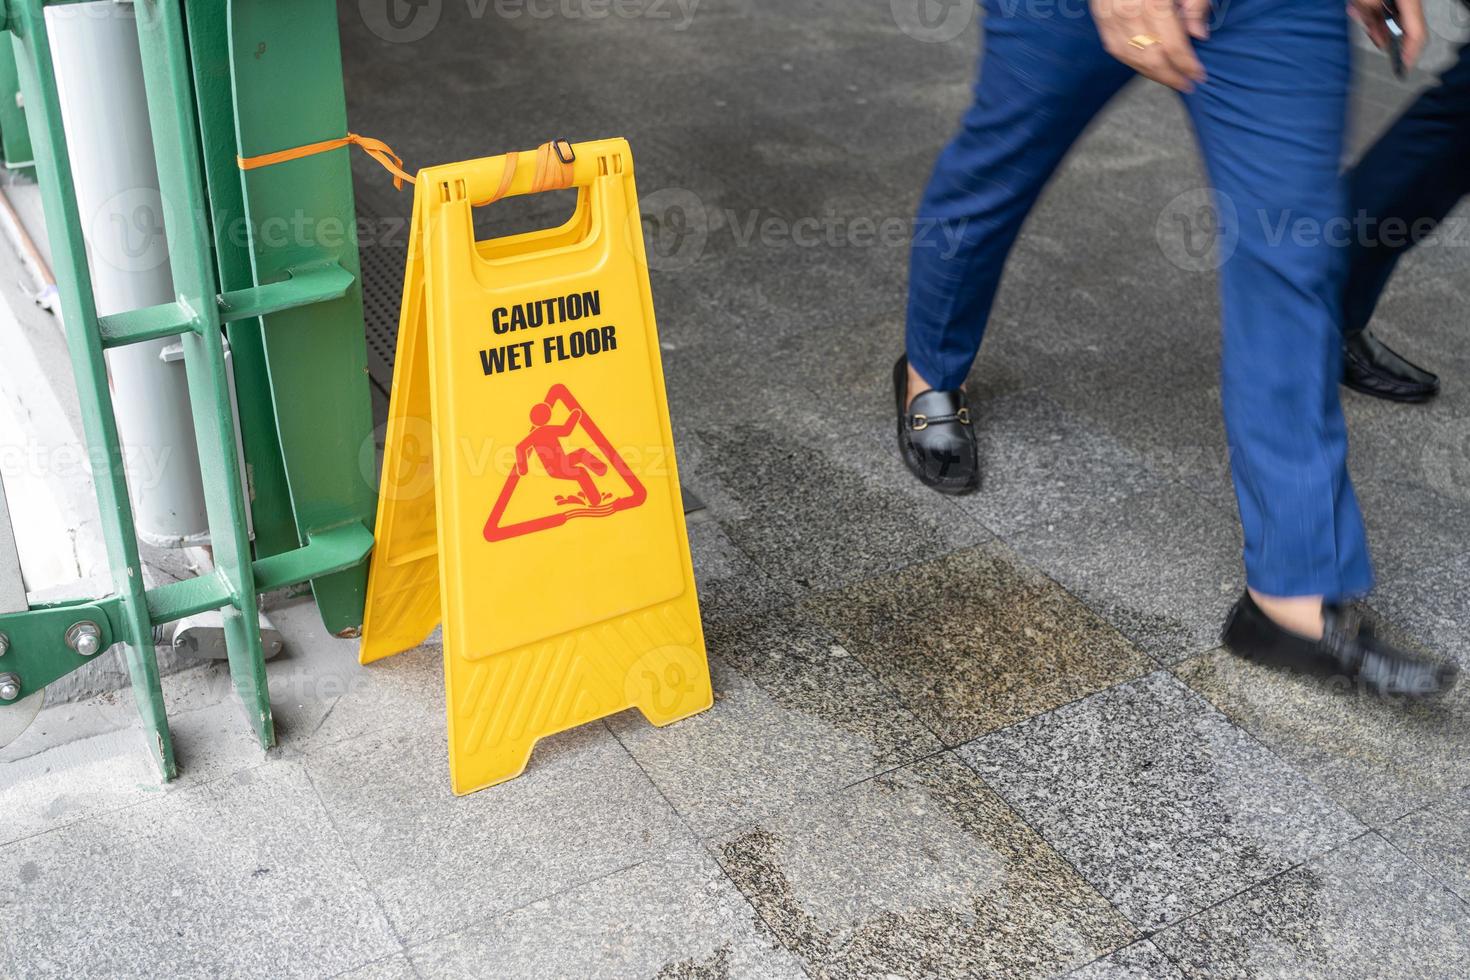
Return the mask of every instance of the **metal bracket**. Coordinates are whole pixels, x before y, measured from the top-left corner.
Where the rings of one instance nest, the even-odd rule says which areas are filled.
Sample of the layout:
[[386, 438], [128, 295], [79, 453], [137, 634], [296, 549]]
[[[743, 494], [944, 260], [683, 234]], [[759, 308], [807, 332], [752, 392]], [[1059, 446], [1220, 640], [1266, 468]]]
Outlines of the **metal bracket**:
[[[49, 684], [83, 666], [116, 642], [118, 631], [113, 618], [117, 614], [116, 599], [107, 605], [87, 604], [44, 607], [16, 613], [0, 614], [0, 630], [9, 640], [6, 651], [0, 658], [0, 671], [17, 677], [20, 689], [18, 700], [42, 690]], [[9, 702], [0, 701], [0, 709], [7, 707]], [[92, 650], [92, 654], [84, 654], [81, 650]]]

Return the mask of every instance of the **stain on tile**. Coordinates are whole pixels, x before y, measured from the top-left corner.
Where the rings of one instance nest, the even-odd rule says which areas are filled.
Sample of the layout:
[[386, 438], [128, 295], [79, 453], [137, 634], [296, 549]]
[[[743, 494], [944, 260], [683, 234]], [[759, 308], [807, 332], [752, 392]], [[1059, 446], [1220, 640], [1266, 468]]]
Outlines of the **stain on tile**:
[[1160, 671], [968, 744], [958, 751], [1012, 807], [1141, 929], [1155, 929], [1174, 922], [1363, 832], [1362, 825], [1172, 676]]
[[955, 745], [1145, 673], [1154, 663], [1067, 592], [996, 543], [969, 549], [813, 599], [804, 605], [948, 745]]
[[646, 862], [490, 918], [409, 950], [416, 973], [428, 980], [468, 977], [595, 977], [599, 980], [638, 980], [655, 977], [670, 980], [727, 980], [732, 977], [759, 977], [774, 980], [800, 980], [804, 975], [795, 958], [777, 942], [706, 849], [691, 836]]
[[1179, 663], [1174, 672], [1232, 720], [1270, 747], [1274, 753], [1311, 779], [1324, 792], [1366, 822], [1378, 828], [1411, 810], [1418, 809], [1470, 782], [1470, 687], [1463, 683], [1443, 698], [1417, 702], [1377, 697], [1342, 680], [1316, 678], [1261, 666], [1222, 649]]
[[733, 545], [717, 522], [706, 514], [689, 521], [688, 532], [694, 569], [699, 589], [701, 615], [708, 621], [735, 616], [747, 616], [755, 612], [787, 604], [795, 598], [794, 589], [771, 578]]
[[703, 464], [741, 504], [745, 515], [733, 518], [715, 513], [732, 542], [772, 576], [810, 592], [825, 591], [990, 538], [990, 534], [939, 495], [917, 483], [903, 468], [895, 450], [886, 449], [841, 422], [795, 407], [759, 424], [741, 423], [724, 430], [701, 430], [700, 437], [710, 450]]
[[826, 793], [940, 750], [939, 740], [826, 631], [794, 608], [767, 615], [712, 624], [707, 632], [716, 700], [710, 711], [665, 729], [654, 729], [633, 711], [609, 720], [611, 728], [658, 787], [699, 834], [711, 834], [760, 817], [813, 794]]
[[1190, 978], [1244, 980], [1379, 980], [1390, 977], [1454, 980], [1465, 976], [1465, 965], [1470, 962], [1470, 918], [1463, 903], [1374, 833], [1368, 835], [1259, 885], [1151, 938]]
[[1243, 586], [1239, 529], [1234, 515], [1219, 510], [1183, 486], [1165, 485], [1055, 521], [1036, 525], [1007, 539], [1019, 553], [1069, 590], [1148, 653], [1166, 665], [1217, 645], [1221, 622]]
[[776, 935], [819, 977], [853, 977], [892, 974], [936, 976], [982, 975], [1016, 977], [1045, 976], [1082, 965], [1137, 938], [1128, 924], [964, 765], [944, 754], [854, 786], [835, 796], [726, 835], [717, 845], [721, 863]]

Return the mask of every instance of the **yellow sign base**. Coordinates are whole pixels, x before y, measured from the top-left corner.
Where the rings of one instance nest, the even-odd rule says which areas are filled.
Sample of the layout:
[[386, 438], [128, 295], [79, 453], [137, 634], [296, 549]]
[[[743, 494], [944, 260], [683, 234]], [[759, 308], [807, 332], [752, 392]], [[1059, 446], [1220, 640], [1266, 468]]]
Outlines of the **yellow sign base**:
[[[633, 707], [661, 727], [710, 707], [712, 695], [676, 467], [631, 158], [625, 140], [548, 144], [536, 156], [512, 154], [422, 170], [418, 177], [380, 493], [380, 504], [360, 658], [365, 664], [417, 646], [442, 622], [451, 783], [461, 795], [519, 776], [539, 738]], [[573, 218], [558, 228], [476, 242], [472, 209], [491, 200], [565, 186], [579, 189]]]

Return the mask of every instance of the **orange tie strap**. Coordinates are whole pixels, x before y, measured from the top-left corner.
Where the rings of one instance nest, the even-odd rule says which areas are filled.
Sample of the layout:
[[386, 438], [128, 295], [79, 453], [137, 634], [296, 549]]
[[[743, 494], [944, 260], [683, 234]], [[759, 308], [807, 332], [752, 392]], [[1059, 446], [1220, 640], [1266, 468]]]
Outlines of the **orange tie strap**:
[[[250, 170], [298, 159], [350, 145], [359, 146], [393, 175], [395, 189], [401, 189], [404, 182], [415, 183], [415, 178], [403, 169], [403, 162], [385, 142], [349, 132], [345, 137], [328, 140], [250, 157], [236, 157], [241, 170]], [[556, 139], [541, 145], [536, 151], [536, 167], [531, 193], [570, 188], [573, 184], [575, 172], [575, 152], [568, 140]], [[485, 206], [501, 199], [509, 192], [517, 172], [519, 153], [511, 152], [505, 155], [506, 161], [499, 188], [490, 198], [472, 204], [476, 207]]]
[[[536, 169], [531, 189], [532, 194], [552, 190], [566, 189], [572, 186], [575, 174], [575, 153], [568, 140], [556, 139], [541, 145], [536, 151]], [[506, 160], [499, 187], [489, 198], [471, 204], [475, 207], [482, 207], [500, 200], [509, 192], [517, 172], [520, 153], [511, 151], [504, 156]]]
[[345, 137], [328, 140], [250, 157], [237, 157], [238, 164], [241, 170], [250, 170], [298, 159], [350, 145], [357, 145], [392, 174], [395, 188], [401, 190], [404, 182], [415, 184], [415, 178], [403, 169], [403, 160], [395, 154], [387, 144], [377, 139], [349, 132]]

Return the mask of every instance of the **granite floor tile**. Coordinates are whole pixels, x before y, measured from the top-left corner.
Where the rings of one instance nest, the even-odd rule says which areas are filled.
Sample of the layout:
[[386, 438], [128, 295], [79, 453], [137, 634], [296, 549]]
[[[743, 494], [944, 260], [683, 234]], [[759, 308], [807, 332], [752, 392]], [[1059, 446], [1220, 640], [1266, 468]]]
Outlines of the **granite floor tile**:
[[1470, 786], [1456, 792], [1445, 799], [1406, 815], [1380, 831], [1393, 844], [1465, 901], [1470, 904]]
[[1465, 668], [1470, 668], [1470, 611], [1465, 602], [1465, 584], [1470, 581], [1470, 551], [1457, 558], [1427, 569], [1411, 578], [1383, 582], [1371, 596], [1370, 603], [1381, 618], [1392, 625], [1408, 642], [1437, 654], [1454, 658]]
[[1184, 975], [1174, 965], [1151, 941], [1144, 939], [1067, 975], [1068, 980], [1183, 980]]
[[805, 606], [948, 745], [952, 746], [1148, 672], [1154, 663], [1057, 584], [1026, 565], [1004, 546], [990, 544], [968, 549], [810, 600]]
[[141, 728], [96, 735], [0, 764], [0, 847], [100, 814], [163, 798], [170, 790], [161, 780]]
[[1161, 671], [972, 742], [958, 751], [1015, 810], [1140, 928], [1152, 930], [1177, 921], [1362, 832], [1362, 825], [1172, 676]]
[[1189, 490], [1177, 485], [1167, 485], [1131, 496], [1120, 503], [1101, 503], [1098, 507], [1007, 536], [1007, 540], [1026, 559], [1069, 590], [1141, 648], [1166, 665], [1217, 645], [1223, 618], [1243, 587], [1240, 533], [1235, 517], [1215, 508]]
[[1233, 980], [1313, 980], [1329, 976], [1337, 980], [1380, 980], [1385, 977], [1443, 980], [1461, 979], [1470, 960], [1470, 909], [1374, 833], [1367, 836], [1291, 870], [1153, 937], [1153, 941], [1176, 962], [1189, 979], [1226, 978]]
[[799, 980], [805, 976], [796, 960], [774, 938], [708, 852], [693, 839], [649, 861], [489, 919], [408, 951], [414, 966], [424, 980], [478, 976], [592, 978], [603, 980], [657, 978], [706, 978], [741, 977]]
[[406, 954], [401, 952], [338, 975], [331, 980], [420, 980], [419, 974], [415, 971]]
[[712, 623], [706, 635], [717, 702], [711, 710], [666, 729], [653, 729], [634, 711], [609, 719], [611, 729], [697, 834], [710, 835], [787, 807], [806, 796], [827, 793], [941, 750], [938, 740], [826, 630], [799, 610], [789, 608], [769, 615]]
[[825, 591], [990, 538], [989, 533], [940, 496], [919, 484], [906, 472], [896, 454], [866, 439], [859, 430], [831, 417], [793, 408], [778, 417], [699, 433], [710, 451], [704, 465], [742, 505], [739, 517], [712, 511], [734, 544], [777, 581], [790, 583], [804, 591]]
[[356, 649], [334, 651], [340, 654], [333, 672], [319, 671], [306, 679], [315, 686], [320, 685], [326, 697], [309, 696], [298, 703], [291, 701], [282, 726], [281, 741], [283, 750], [308, 754], [351, 738], [391, 729], [413, 730], [425, 739], [443, 739], [446, 728], [444, 690], [442, 640], [437, 631], [420, 647], [368, 665], [357, 664]]
[[7, 924], [0, 932], [0, 975], [18, 977], [240, 976], [303, 977], [329, 976], [388, 955], [400, 946], [300, 764], [281, 760], [169, 795], [163, 799], [92, 818], [0, 849], [0, 911]]
[[[1463, 472], [1445, 475], [1443, 488], [1395, 480], [1383, 483], [1355, 479], [1377, 576], [1383, 585], [1401, 585], [1412, 591], [1439, 568], [1470, 556], [1470, 483], [1461, 484], [1459, 480], [1470, 480], [1470, 459], [1453, 464]], [[1470, 420], [1462, 421], [1461, 443], [1453, 449], [1462, 454], [1470, 449]], [[1423, 445], [1428, 433], [1420, 433], [1417, 442]]]
[[1274, 753], [1312, 780], [1320, 790], [1376, 828], [1470, 783], [1470, 689], [1462, 684], [1443, 698], [1420, 702], [1380, 698], [1351, 686], [1347, 681], [1303, 676], [1252, 663], [1221, 649], [1186, 661], [1175, 668], [1176, 674], [1237, 724], [1269, 746]]
[[695, 575], [699, 586], [701, 612], [706, 621], [743, 616], [788, 604], [796, 597], [792, 588], [767, 575], [733, 544], [718, 523], [706, 512], [688, 521], [688, 532]]
[[716, 845], [720, 862], [775, 934], [817, 977], [920, 976], [1050, 976], [1084, 964], [1137, 938], [1134, 930], [972, 772], [949, 754], [928, 759], [857, 785], [826, 799], [725, 835]]
[[411, 945], [637, 863], [665, 848], [683, 829], [675, 814], [603, 725], [593, 724], [542, 740], [524, 776], [465, 798], [450, 795], [444, 737], [409, 728], [375, 733], [330, 746], [305, 757], [305, 765], [347, 847], [401, 938]]
[[1001, 536], [1012, 535], [1039, 524], [1055, 523], [1077, 514], [1095, 513], [1102, 508], [1124, 506], [1127, 498], [1159, 481], [1147, 468], [1143, 458], [1104, 433], [1100, 433], [1035, 390], [979, 400], [974, 409], [984, 477], [978, 492], [959, 500], [960, 507]]

